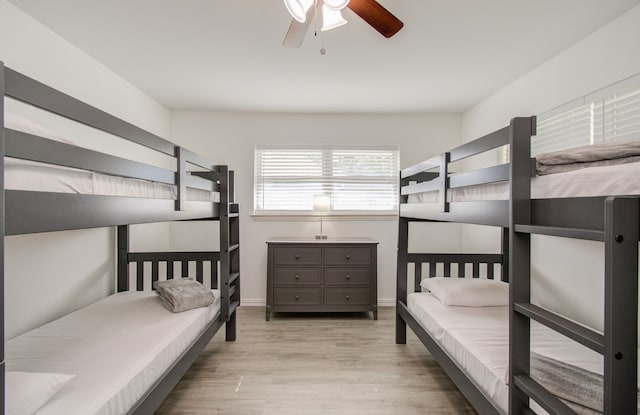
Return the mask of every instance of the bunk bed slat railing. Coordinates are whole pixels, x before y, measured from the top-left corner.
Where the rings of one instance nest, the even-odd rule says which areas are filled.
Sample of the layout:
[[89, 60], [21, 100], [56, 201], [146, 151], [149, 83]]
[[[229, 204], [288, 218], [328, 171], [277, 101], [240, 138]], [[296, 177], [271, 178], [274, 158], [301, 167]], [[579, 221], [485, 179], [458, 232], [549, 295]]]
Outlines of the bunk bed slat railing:
[[519, 375], [514, 378], [514, 384], [521, 390], [538, 403], [551, 415], [575, 415], [576, 413], [564, 403], [536, 381], [525, 375]]
[[[174, 172], [163, 169], [58, 142], [8, 129], [9, 145], [6, 155], [18, 158], [115, 175], [177, 185], [177, 197], [174, 203], [176, 211], [186, 211], [186, 186], [191, 186], [207, 190], [214, 189], [213, 185], [207, 184], [201, 179], [189, 177], [187, 173], [187, 163], [210, 171], [214, 170], [216, 165], [205, 158], [138, 127], [33, 79], [3, 66], [3, 79], [6, 85], [3, 95], [59, 116], [124, 139], [175, 158], [177, 166]], [[57, 230], [74, 229], [67, 226]], [[112, 223], [109, 225], [118, 225], [122, 223]]]
[[586, 327], [541, 308], [531, 304], [516, 303], [514, 306], [515, 311], [546, 326], [583, 345], [599, 353], [603, 354], [605, 350], [605, 341], [603, 335]]
[[[441, 277], [455, 277], [462, 278], [466, 276], [466, 268], [468, 265], [472, 268], [473, 278], [480, 278], [481, 274], [481, 265], [486, 268], [485, 278], [494, 279], [496, 265], [502, 266], [503, 254], [473, 254], [407, 253], [407, 264], [412, 265], [414, 273], [414, 292], [420, 292], [424, 265], [428, 266], [428, 278], [433, 278], [438, 276], [438, 269], [440, 265], [442, 269]], [[451, 272], [454, 268], [457, 269], [455, 273]]]
[[38, 162], [93, 171], [108, 174], [170, 184], [174, 183], [174, 172], [169, 170], [75, 146], [36, 136], [23, 132], [6, 129], [5, 156]]
[[510, 136], [509, 127], [504, 127], [477, 139], [464, 144], [455, 148], [450, 151], [451, 155], [451, 162], [455, 162], [490, 150], [509, 144]]
[[128, 140], [171, 156], [174, 156], [174, 144], [158, 136], [72, 97], [42, 83], [17, 72], [9, 68], [5, 68], [5, 95], [22, 102], [108, 133]]
[[455, 174], [450, 177], [450, 188], [456, 188], [475, 185], [493, 183], [503, 181], [507, 181], [509, 177], [509, 164], [501, 164], [498, 165], [472, 171], [473, 172], [463, 172]]
[[[180, 264], [177, 274], [183, 278], [192, 277], [203, 284], [205, 275], [205, 264], [209, 264], [209, 272], [207, 276], [210, 282], [212, 290], [219, 288], [218, 275], [218, 270], [220, 258], [220, 253], [216, 251], [203, 251], [201, 252], [130, 252], [127, 256], [127, 260], [129, 264], [135, 264], [136, 276], [136, 290], [141, 291], [149, 287], [144, 287], [145, 277], [148, 274], [145, 268], [145, 264], [150, 264], [151, 268], [151, 279], [152, 283], [159, 280], [161, 265], [164, 264], [165, 274], [167, 280], [173, 279], [176, 274], [175, 267], [176, 263]], [[195, 274], [190, 274], [190, 266], [192, 263], [195, 268]]]

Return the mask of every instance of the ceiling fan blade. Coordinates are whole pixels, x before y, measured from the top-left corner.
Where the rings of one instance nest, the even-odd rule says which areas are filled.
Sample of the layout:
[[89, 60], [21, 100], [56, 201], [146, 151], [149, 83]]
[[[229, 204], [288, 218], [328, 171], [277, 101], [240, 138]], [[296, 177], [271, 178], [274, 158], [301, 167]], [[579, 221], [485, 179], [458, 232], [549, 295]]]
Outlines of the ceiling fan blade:
[[376, 1], [374, 0], [350, 0], [347, 7], [359, 16], [385, 37], [389, 38], [396, 34], [405, 25], [401, 21]]
[[306, 19], [304, 23], [302, 23], [295, 19], [292, 20], [286, 35], [283, 41], [283, 46], [286, 48], [299, 48], [302, 44], [315, 15], [315, 10], [316, 8], [312, 6], [309, 9], [306, 14]]

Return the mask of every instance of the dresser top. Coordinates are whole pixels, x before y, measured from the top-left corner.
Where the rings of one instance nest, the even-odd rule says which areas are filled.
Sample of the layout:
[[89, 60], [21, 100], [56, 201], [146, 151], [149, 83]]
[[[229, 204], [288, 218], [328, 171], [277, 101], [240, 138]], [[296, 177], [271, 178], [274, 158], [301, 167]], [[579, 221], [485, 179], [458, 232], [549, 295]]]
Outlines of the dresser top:
[[298, 243], [296, 244], [304, 243], [327, 244], [334, 244], [338, 243], [343, 244], [378, 244], [379, 242], [371, 238], [365, 237], [330, 237], [327, 239], [316, 239], [313, 237], [274, 237], [267, 240], [267, 243]]

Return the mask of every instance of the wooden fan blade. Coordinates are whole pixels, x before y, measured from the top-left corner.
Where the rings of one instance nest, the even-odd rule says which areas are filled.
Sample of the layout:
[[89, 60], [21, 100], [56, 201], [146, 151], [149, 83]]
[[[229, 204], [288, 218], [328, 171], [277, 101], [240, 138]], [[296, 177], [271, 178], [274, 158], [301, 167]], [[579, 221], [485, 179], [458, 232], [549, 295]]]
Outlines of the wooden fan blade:
[[401, 21], [376, 1], [374, 0], [350, 0], [348, 4], [349, 9], [351, 10], [359, 16], [385, 37], [389, 38], [396, 34], [405, 25]]
[[301, 23], [295, 19], [292, 19], [291, 23], [283, 41], [283, 46], [286, 48], [299, 48], [302, 44], [315, 15], [315, 7], [311, 6], [307, 12], [305, 22]]

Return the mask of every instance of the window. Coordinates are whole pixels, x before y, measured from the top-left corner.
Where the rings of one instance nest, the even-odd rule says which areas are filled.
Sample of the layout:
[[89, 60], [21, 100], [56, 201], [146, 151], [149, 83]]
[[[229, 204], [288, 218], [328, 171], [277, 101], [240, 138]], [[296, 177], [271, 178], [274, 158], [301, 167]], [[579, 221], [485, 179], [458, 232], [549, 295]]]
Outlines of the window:
[[346, 214], [365, 214], [396, 213], [398, 204], [399, 150], [391, 147], [369, 147], [365, 148], [347, 147], [260, 146], [255, 149], [254, 213], [307, 213], [312, 211], [313, 194], [328, 194], [331, 198], [331, 212]]
[[532, 138], [532, 155], [580, 146], [607, 142], [640, 139], [640, 74], [632, 77], [578, 99], [551, 111], [542, 114], [537, 117], [537, 135]]

